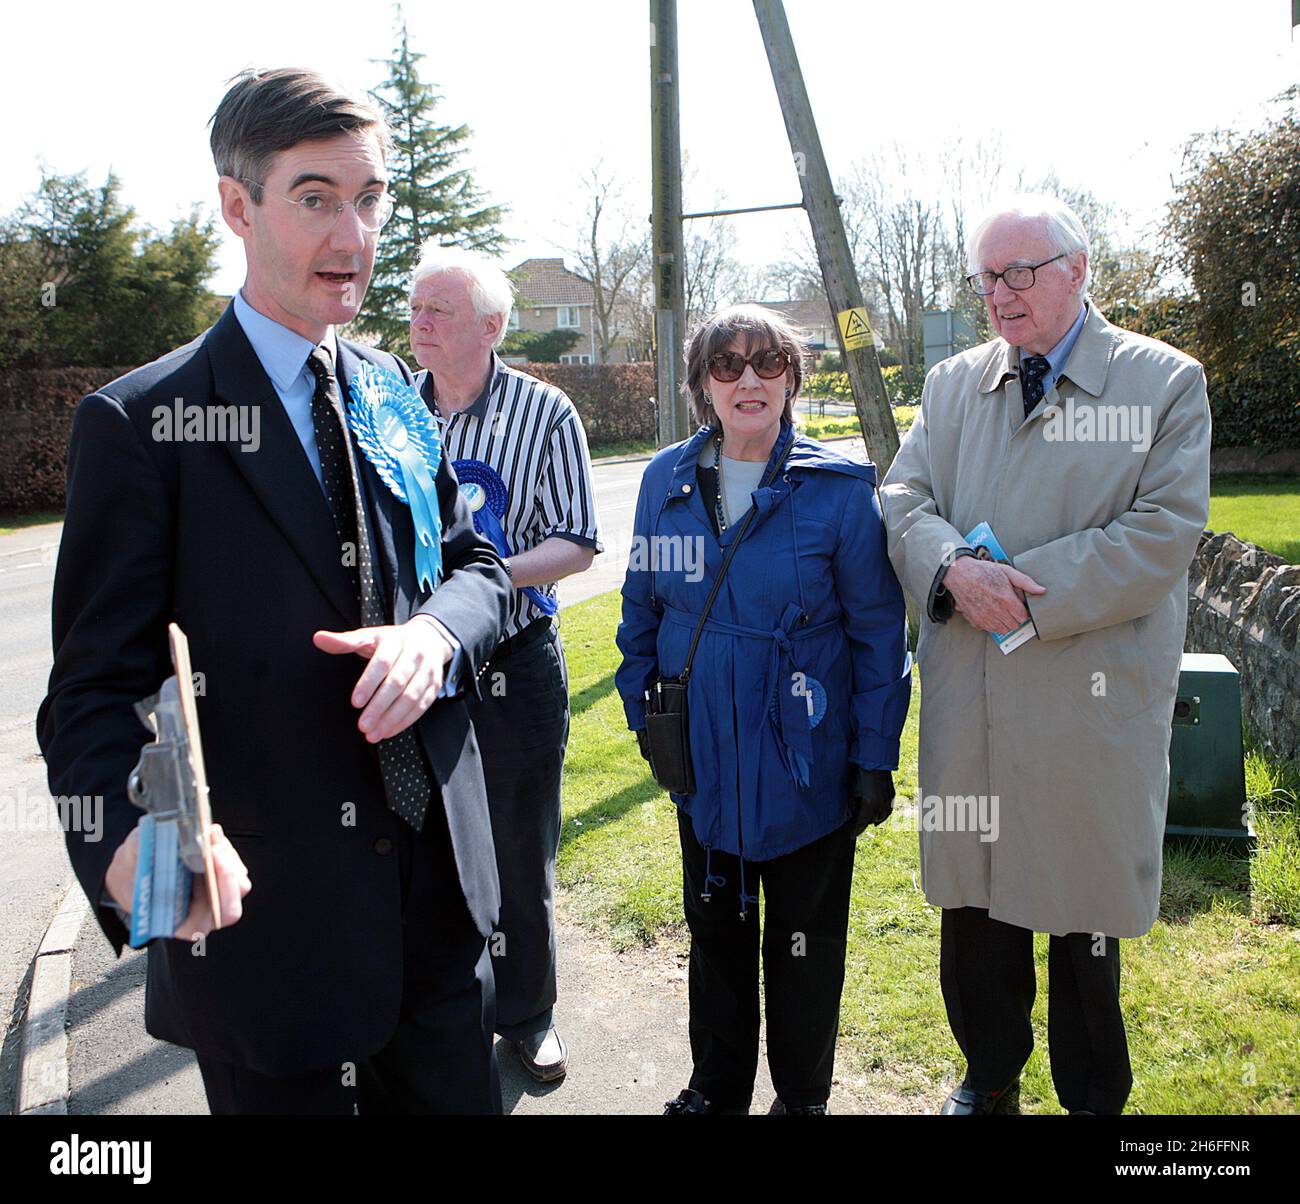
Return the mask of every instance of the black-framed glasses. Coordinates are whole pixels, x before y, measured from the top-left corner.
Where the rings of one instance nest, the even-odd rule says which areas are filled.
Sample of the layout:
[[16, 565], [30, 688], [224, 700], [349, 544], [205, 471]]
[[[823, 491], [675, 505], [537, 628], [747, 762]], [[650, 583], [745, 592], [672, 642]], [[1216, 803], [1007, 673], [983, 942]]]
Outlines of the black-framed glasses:
[[[394, 197], [388, 192], [365, 192], [351, 201], [339, 201], [333, 194], [321, 191], [309, 191], [296, 198], [274, 193], [270, 194], [294, 206], [301, 224], [316, 233], [324, 234], [333, 228], [344, 208], [350, 205], [355, 209], [360, 223], [366, 230], [373, 232], [381, 230], [394, 213]], [[243, 182], [265, 188], [264, 184], [241, 176]]]
[[1023, 291], [1033, 286], [1036, 270], [1059, 259], [1066, 257], [1066, 253], [1061, 253], [1036, 265], [1013, 265], [999, 273], [988, 271], [983, 271], [968, 275], [965, 279], [971, 289], [977, 296], [990, 296], [995, 290], [998, 278], [1003, 279], [1009, 289], [1013, 291]]
[[784, 374], [790, 366], [791, 360], [786, 352], [775, 349], [767, 349], [746, 357], [733, 352], [720, 352], [710, 358], [707, 365], [710, 376], [719, 383], [729, 383], [739, 380], [747, 366], [752, 366], [757, 376], [763, 379], [775, 379]]

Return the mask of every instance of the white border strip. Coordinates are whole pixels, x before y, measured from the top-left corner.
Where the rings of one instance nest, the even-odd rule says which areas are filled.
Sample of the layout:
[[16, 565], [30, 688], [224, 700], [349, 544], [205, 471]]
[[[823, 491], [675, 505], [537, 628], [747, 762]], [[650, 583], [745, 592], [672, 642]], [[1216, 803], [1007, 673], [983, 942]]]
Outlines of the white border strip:
[[89, 908], [79, 884], [74, 884], [64, 898], [46, 932], [34, 960], [30, 991], [23, 1022], [16, 1111], [18, 1115], [51, 1114], [66, 1115], [70, 1085], [68, 1067], [67, 1010], [71, 987], [73, 948]]

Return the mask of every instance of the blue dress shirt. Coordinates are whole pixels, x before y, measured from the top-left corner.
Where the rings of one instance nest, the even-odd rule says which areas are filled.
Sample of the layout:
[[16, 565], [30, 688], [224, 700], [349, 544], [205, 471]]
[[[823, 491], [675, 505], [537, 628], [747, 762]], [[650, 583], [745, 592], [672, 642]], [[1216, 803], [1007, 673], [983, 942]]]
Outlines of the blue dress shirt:
[[[233, 303], [236, 317], [273, 386], [296, 433], [324, 495], [323, 476], [311, 408], [317, 382], [306, 361], [316, 344], [261, 313], [249, 304], [240, 292], [236, 293]], [[454, 650], [440, 697], [450, 697], [458, 691], [463, 666], [461, 646], [449, 630], [432, 616], [421, 616], [434, 624]], [[369, 505], [361, 506], [369, 533], [376, 581], [384, 581], [383, 566], [378, 562]], [[329, 350], [337, 365], [337, 341], [334, 329], [330, 327], [320, 345]], [[358, 482], [364, 494], [366, 487], [363, 476]]]
[[1055, 386], [1067, 362], [1087, 316], [1087, 307], [1086, 302], [1081, 308], [1079, 314], [1067, 333], [1046, 355], [1050, 368], [1043, 378], [1044, 397]]

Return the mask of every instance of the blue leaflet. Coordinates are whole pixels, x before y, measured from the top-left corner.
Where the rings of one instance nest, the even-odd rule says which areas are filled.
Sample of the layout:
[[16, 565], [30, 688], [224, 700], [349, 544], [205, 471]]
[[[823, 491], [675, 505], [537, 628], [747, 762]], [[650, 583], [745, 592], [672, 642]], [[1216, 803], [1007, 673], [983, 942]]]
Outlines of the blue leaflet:
[[171, 938], [189, 910], [192, 874], [184, 864], [179, 851], [179, 830], [176, 822], [158, 822], [153, 815], [145, 815], [141, 821], [129, 940], [131, 947], [140, 948], [156, 937]]

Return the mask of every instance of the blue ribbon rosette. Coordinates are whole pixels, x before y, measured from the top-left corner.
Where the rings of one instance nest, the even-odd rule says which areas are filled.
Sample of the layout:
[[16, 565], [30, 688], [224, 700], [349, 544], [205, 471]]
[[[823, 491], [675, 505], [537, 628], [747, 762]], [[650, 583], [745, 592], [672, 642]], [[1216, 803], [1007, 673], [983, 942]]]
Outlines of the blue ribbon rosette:
[[349, 383], [351, 398], [347, 416], [357, 442], [391, 492], [409, 507], [415, 531], [415, 569], [422, 588], [431, 591], [440, 579], [442, 569], [440, 512], [434, 479], [442, 459], [442, 443], [434, 418], [414, 388], [392, 371], [364, 361]]
[[[473, 459], [455, 460], [452, 466], [456, 474], [462, 495], [471, 509], [476, 530], [491, 540], [499, 553], [505, 558], [514, 553], [502, 525], [509, 501], [508, 490], [500, 475], [487, 463]], [[558, 602], [536, 587], [523, 587], [522, 591], [546, 616], [553, 616], [557, 612]]]

